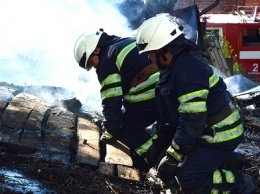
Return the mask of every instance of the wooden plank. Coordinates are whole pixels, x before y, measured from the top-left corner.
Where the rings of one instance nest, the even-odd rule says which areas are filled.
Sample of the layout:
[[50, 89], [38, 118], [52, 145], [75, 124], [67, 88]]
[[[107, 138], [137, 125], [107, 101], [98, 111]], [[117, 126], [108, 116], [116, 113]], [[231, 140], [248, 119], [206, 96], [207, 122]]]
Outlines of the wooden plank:
[[140, 172], [138, 170], [128, 167], [120, 165], [117, 166], [118, 173], [118, 177], [131, 180], [140, 181], [141, 179]]
[[[45, 134], [42, 134], [43, 142], [40, 150], [35, 153], [37, 157], [49, 160], [56, 160], [60, 162], [65, 164], [69, 164], [71, 159], [73, 155], [74, 144], [76, 144], [76, 137], [74, 138], [75, 131], [74, 126], [75, 128], [75, 119], [76, 119], [75, 115], [63, 108], [59, 107], [55, 107], [50, 109], [49, 119], [47, 120], [45, 124], [43, 122], [42, 131]], [[49, 112], [49, 108], [47, 111]]]
[[106, 151], [105, 162], [113, 164], [119, 164], [127, 166], [132, 166], [133, 164], [132, 160], [130, 156], [130, 152], [128, 147], [123, 144], [119, 142], [112, 144], [107, 144], [106, 147]]
[[[29, 118], [26, 120], [23, 128], [23, 132], [20, 139], [19, 146], [23, 148], [23, 151], [19, 151], [22, 153], [33, 153], [38, 150], [42, 149], [45, 132], [42, 128], [41, 123], [47, 110], [50, 109], [51, 105], [43, 100], [39, 98], [38, 97], [35, 105], [31, 111], [30, 115], [29, 113]], [[35, 99], [32, 100], [35, 101]]]
[[6, 108], [7, 106], [11, 101], [14, 97], [14, 95], [13, 94], [19, 89], [15, 88], [6, 87], [4, 86], [0, 86], [0, 119], [2, 115], [2, 114]]
[[50, 110], [52, 105], [43, 100], [39, 99], [39, 100], [32, 110], [28, 119], [27, 119], [25, 124], [24, 127], [25, 130], [36, 131], [41, 131], [42, 129], [41, 123], [47, 110]]
[[114, 174], [115, 169], [115, 165], [103, 162], [100, 162], [99, 165], [98, 173], [99, 171], [99, 173], [113, 176]]
[[26, 93], [21, 93], [16, 96], [13, 99], [7, 107], [3, 114], [2, 115], [2, 126], [8, 127], [11, 128], [23, 128], [28, 117], [32, 110], [35, 106], [37, 104], [37, 100], [38, 98]]
[[51, 113], [49, 119], [47, 123], [47, 128], [50, 129], [67, 129], [74, 130], [76, 120], [76, 116], [71, 112], [67, 110], [64, 108], [59, 107], [55, 107], [51, 109]]
[[[1, 137], [1, 144], [6, 144], [7, 150], [8, 152], [25, 153], [30, 153], [36, 149], [37, 145], [37, 139], [34, 134], [25, 140], [21, 142], [25, 129], [26, 123], [32, 112], [40, 100], [40, 99], [32, 95], [25, 93], [21, 93], [16, 96], [13, 99], [7, 107], [2, 116]], [[24, 135], [25, 138], [28, 135]]]
[[100, 130], [97, 126], [97, 125], [90, 121], [86, 119], [80, 117], [78, 118], [77, 127], [78, 145], [76, 158], [78, 163], [92, 165], [97, 167], [100, 159], [100, 148], [99, 144]]

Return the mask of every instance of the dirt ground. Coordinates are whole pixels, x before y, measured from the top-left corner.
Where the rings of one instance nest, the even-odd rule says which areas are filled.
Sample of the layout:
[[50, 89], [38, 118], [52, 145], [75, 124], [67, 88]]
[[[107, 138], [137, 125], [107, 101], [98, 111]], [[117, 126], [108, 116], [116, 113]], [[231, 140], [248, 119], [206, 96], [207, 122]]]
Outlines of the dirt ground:
[[[79, 166], [75, 164], [63, 165], [56, 163], [50, 163], [37, 159], [26, 159], [5, 153], [0, 154], [0, 164], [2, 168], [15, 169], [21, 171], [28, 177], [32, 179], [36, 179], [42, 183], [46, 189], [46, 192], [42, 190], [39, 192], [29, 191], [23, 192], [17, 191], [17, 192], [7, 188], [0, 188], [0, 193], [12, 194], [25, 193], [29, 194], [38, 193], [66, 193], [80, 194], [84, 193], [89, 194], [101, 194], [112, 193], [116, 194], [123, 193], [149, 194], [180, 193], [179, 191], [170, 192], [168, 188], [164, 187], [160, 180], [156, 178], [152, 171], [146, 175], [143, 176], [143, 180], [138, 182], [122, 179], [117, 177], [100, 174], [94, 169], [84, 166]], [[246, 157], [250, 165], [243, 168], [243, 172], [244, 172], [253, 176], [257, 182], [258, 188], [257, 194], [260, 194], [260, 175], [259, 177], [260, 169], [260, 133], [259, 128], [255, 128], [249, 127], [245, 134], [245, 140], [238, 148]], [[0, 183], [5, 182], [4, 177], [0, 177]]]
[[[11, 194], [50, 194], [48, 193], [57, 194], [105, 194], [109, 193], [120, 194], [136, 193], [141, 194], [160, 194], [181, 193], [177, 190], [171, 192], [169, 188], [163, 185], [161, 181], [155, 177], [153, 170], [146, 175], [143, 175], [143, 179], [140, 181], [132, 181], [119, 178], [116, 176], [110, 176], [98, 173], [98, 170], [89, 166], [80, 166], [74, 163], [66, 165], [58, 163], [46, 161], [42, 159], [24, 157], [17, 155], [4, 152], [0, 149], [0, 193]], [[243, 111], [245, 118], [245, 138], [244, 142], [240, 144], [237, 150], [243, 154], [244, 154], [249, 164], [242, 168], [242, 171], [253, 176], [257, 183], [258, 189], [256, 194], [260, 194], [260, 112], [259, 106], [260, 102], [260, 94], [255, 98], [251, 98], [244, 100], [240, 99], [241, 106], [247, 107], [250, 104], [256, 104], [254, 111], [246, 109]], [[24, 175], [22, 176], [16, 173], [9, 173], [10, 169], [16, 172], [20, 172]], [[6, 170], [8, 173], [2, 174]], [[19, 189], [14, 189], [20, 185]], [[29, 180], [34, 180], [34, 182], [30, 182]]]

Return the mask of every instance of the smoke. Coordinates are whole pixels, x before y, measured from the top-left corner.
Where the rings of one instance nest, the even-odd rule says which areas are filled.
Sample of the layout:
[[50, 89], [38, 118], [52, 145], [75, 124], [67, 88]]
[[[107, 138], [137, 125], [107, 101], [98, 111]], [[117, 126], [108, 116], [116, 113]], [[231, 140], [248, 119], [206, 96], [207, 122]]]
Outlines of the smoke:
[[87, 99], [87, 102], [95, 107], [100, 107], [99, 101], [100, 97], [99, 92], [100, 87], [96, 77], [96, 74], [94, 69], [89, 72], [80, 68], [74, 59], [73, 50], [75, 42], [79, 35], [86, 31], [96, 30], [102, 27], [107, 33], [122, 36], [126, 36], [131, 33], [127, 26], [127, 20], [113, 6], [115, 2], [107, 0], [98, 0], [94, 1], [90, 0], [22, 0], [0, 0], [0, 51], [0, 82], [6, 82], [12, 84], [23, 86], [37, 85], [65, 87], [76, 92], [78, 99], [82, 98]]

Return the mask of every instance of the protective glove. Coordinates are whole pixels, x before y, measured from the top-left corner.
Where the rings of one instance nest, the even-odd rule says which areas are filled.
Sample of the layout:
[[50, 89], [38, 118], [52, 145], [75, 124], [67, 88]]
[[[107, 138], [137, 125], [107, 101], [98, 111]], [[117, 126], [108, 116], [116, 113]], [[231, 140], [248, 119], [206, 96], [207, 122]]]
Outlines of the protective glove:
[[160, 162], [157, 169], [158, 173], [158, 177], [164, 182], [168, 181], [172, 181], [171, 180], [174, 176], [176, 169], [177, 169], [178, 161], [174, 160], [167, 156], [164, 156]]
[[146, 157], [147, 161], [150, 166], [155, 166], [159, 162], [163, 155], [162, 153], [165, 151], [171, 142], [176, 130], [176, 127], [165, 124], [156, 124], [156, 133], [158, 136], [157, 138], [153, 140], [153, 143], [148, 149]]
[[106, 131], [104, 132], [103, 133], [100, 138], [100, 142], [101, 140], [103, 143], [110, 144], [118, 142], [117, 141], [117, 139], [109, 133]]
[[122, 132], [122, 128], [114, 129], [106, 129], [103, 125], [102, 127], [102, 131], [103, 133], [100, 138], [100, 141], [104, 142], [102, 143], [111, 144], [117, 142], [117, 140], [119, 137], [120, 132]]
[[122, 133], [124, 129], [123, 126], [119, 126], [118, 128], [112, 128], [109, 126], [110, 127], [105, 127], [104, 122], [102, 124], [102, 132], [106, 132], [116, 138], [120, 136]]
[[161, 160], [158, 166], [158, 170], [157, 168], [159, 178], [163, 181], [170, 181], [174, 176], [174, 174], [178, 165], [183, 159], [183, 155], [178, 153], [172, 146], [169, 146], [169, 147], [166, 152], [166, 156]]
[[[174, 149], [172, 145], [170, 146], [169, 147], [166, 152], [167, 156], [173, 160], [177, 161], [178, 163], [182, 162], [183, 158], [183, 155], [177, 152], [176, 149]], [[178, 147], [177, 144], [174, 143], [174, 141], [171, 143], [175, 145], [175, 147]]]
[[146, 155], [147, 162], [150, 167], [151, 167], [155, 166], [161, 157], [160, 156], [162, 155], [163, 151], [164, 150], [168, 147], [164, 146], [159, 145], [159, 147], [157, 144], [153, 143], [148, 149]]

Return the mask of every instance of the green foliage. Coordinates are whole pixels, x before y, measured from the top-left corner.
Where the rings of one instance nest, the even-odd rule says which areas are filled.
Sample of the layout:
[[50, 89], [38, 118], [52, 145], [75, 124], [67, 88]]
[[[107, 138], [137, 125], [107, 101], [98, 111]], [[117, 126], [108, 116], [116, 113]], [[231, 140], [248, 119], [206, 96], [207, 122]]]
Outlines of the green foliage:
[[220, 41], [222, 46], [222, 51], [224, 55], [225, 58], [232, 58], [232, 54], [234, 50], [233, 48], [228, 41], [228, 40], [223, 37]]
[[222, 46], [222, 51], [224, 55], [225, 58], [231, 58], [233, 61], [233, 65], [232, 63], [233, 69], [233, 74], [239, 74], [243, 72], [243, 70], [241, 66], [237, 61], [237, 54], [233, 55], [234, 50], [232, 46], [229, 42], [225, 37], [223, 37], [220, 39], [220, 43]]

